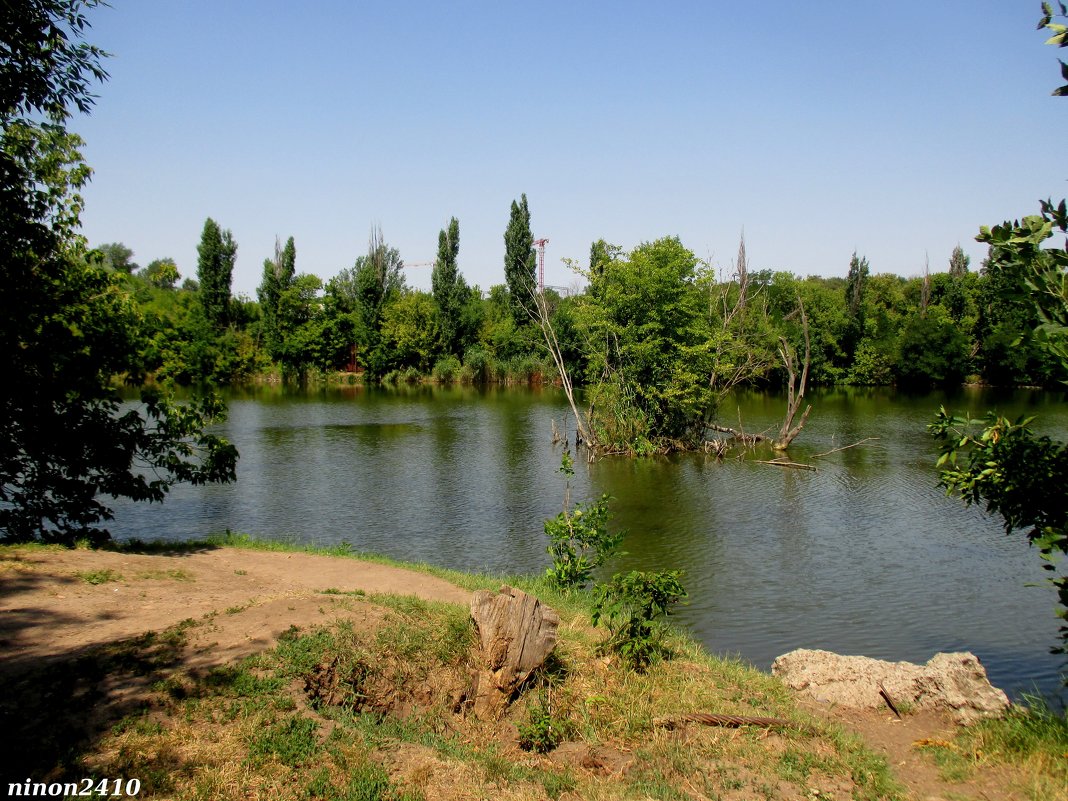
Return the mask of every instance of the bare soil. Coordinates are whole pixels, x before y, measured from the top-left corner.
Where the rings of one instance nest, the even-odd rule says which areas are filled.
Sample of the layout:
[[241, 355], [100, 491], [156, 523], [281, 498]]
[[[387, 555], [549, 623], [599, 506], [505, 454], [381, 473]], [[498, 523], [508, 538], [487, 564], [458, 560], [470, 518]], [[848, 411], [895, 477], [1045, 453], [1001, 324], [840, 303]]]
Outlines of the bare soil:
[[[423, 573], [375, 563], [317, 555], [218, 548], [162, 554], [28, 548], [0, 550], [0, 677], [6, 684], [0, 700], [0, 726], [30, 749], [43, 740], [62, 736], [51, 748], [55, 754], [72, 747], [135, 707], [154, 683], [174, 670], [206, 671], [274, 646], [285, 631], [345, 619], [373, 627], [381, 616], [382, 608], [324, 591], [408, 594], [427, 600], [469, 604], [471, 592]], [[1026, 799], [1011, 768], [981, 767], [967, 781], [946, 783], [929, 757], [914, 745], [918, 740], [951, 740], [954, 724], [945, 716], [924, 712], [897, 719], [893, 714], [836, 709], [805, 700], [812, 713], [852, 730], [883, 755], [914, 798], [929, 801], [940, 799]], [[107, 686], [107, 676], [81, 676], [68, 688], [63, 679], [85, 655], [142, 637], [147, 631], [161, 632], [189, 620], [195, 621], [177, 652], [167, 655], [165, 641], [154, 645], [156, 655], [134, 670], [125, 667], [123, 686]], [[626, 767], [587, 748], [580, 753], [560, 753], [557, 759], [572, 759], [585, 768], [612, 771]], [[397, 752], [398, 770], [415, 770], [432, 756]], [[14, 749], [5, 770], [21, 769], [31, 750]], [[56, 713], [55, 692], [70, 698], [68, 719]]]
[[[203, 663], [224, 664], [237, 657], [275, 646], [278, 635], [293, 625], [307, 627], [326, 615], [317, 610], [335, 605], [324, 591], [406, 594], [429, 600], [468, 604], [470, 592], [423, 573], [375, 563], [308, 554], [218, 548], [171, 554], [131, 554], [106, 551], [25, 549], [0, 554], [0, 676], [56, 658], [69, 659], [91, 648], [131, 638], [148, 631], [161, 631], [190, 618], [196, 620], [214, 612], [230, 620], [217, 623], [212, 650], [202, 655]], [[113, 578], [92, 585], [86, 578], [101, 578], [107, 570]]]

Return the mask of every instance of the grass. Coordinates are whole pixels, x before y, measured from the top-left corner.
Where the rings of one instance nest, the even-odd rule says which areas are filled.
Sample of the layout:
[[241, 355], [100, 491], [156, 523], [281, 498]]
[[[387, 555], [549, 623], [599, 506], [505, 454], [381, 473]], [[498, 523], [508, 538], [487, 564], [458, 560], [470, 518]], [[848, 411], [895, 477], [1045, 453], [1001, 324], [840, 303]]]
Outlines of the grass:
[[1056, 711], [1040, 696], [1026, 696], [1023, 704], [1014, 706], [1001, 718], [981, 721], [960, 731], [953, 741], [934, 741], [920, 746], [932, 756], [946, 781], [958, 782], [969, 778], [980, 765], [1011, 765], [1017, 769], [1023, 783], [1022, 789], [1035, 801], [1057, 798], [1068, 798], [1068, 710]]
[[[475, 637], [466, 608], [408, 597], [323, 590], [325, 595], [345, 595], [345, 603], [373, 605], [380, 610], [373, 625], [336, 624], [287, 632], [274, 650], [199, 676], [166, 669], [193, 620], [115, 652], [100, 662], [150, 676], [153, 695], [149, 714], [140, 710], [92, 746], [55, 762], [58, 774], [148, 776], [141, 798], [405, 799], [467, 797], [514, 799], [578, 798], [715, 798], [735, 793], [754, 798], [811, 797], [813, 789], [848, 787], [859, 801], [904, 797], [883, 760], [842, 729], [820, 723], [799, 710], [783, 684], [740, 661], [711, 657], [696, 642], [673, 630], [669, 635], [670, 660], [656, 662], [642, 675], [595, 655], [602, 633], [590, 627], [588, 595], [552, 591], [541, 578], [478, 576], [375, 557], [372, 561], [424, 571], [470, 589], [495, 589], [504, 582], [533, 593], [561, 614], [560, 640], [553, 657], [498, 723], [460, 714]], [[1040, 711], [966, 731], [972, 739], [941, 749], [960, 765], [996, 760], [1034, 765], [1035, 799], [1065, 796], [1064, 719]], [[657, 718], [694, 711], [784, 718], [791, 724], [779, 730], [692, 727], [672, 732], [657, 726]], [[301, 551], [364, 559], [347, 546], [325, 549], [261, 542], [229, 533], [210, 542], [190, 545], [189, 550], [226, 546], [271, 551]], [[556, 763], [542, 755], [560, 741], [579, 746], [605, 763], [602, 772], [583, 767], [581, 757]], [[517, 730], [531, 750], [519, 748]]]
[[110, 569], [102, 569], [94, 571], [81, 571], [73, 573], [76, 577], [92, 585], [99, 585], [111, 582], [117, 582], [123, 580], [123, 575]]

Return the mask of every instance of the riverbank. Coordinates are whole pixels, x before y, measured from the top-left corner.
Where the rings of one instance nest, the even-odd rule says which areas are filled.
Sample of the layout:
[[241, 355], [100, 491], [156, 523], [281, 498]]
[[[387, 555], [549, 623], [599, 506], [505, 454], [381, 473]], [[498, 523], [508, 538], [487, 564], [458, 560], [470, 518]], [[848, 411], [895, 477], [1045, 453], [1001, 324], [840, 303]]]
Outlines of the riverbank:
[[[926, 748], [912, 747], [915, 740], [953, 744], [947, 722], [917, 715], [892, 724], [888, 715], [848, 715], [801, 705], [777, 680], [738, 662], [713, 658], [679, 634], [670, 639], [674, 657], [640, 676], [594, 653], [601, 633], [591, 628], [583, 600], [553, 595], [536, 583], [516, 581], [561, 612], [559, 656], [497, 723], [455, 713], [455, 693], [464, 684], [472, 639], [466, 608], [472, 589], [496, 587], [500, 579], [230, 541], [241, 549], [205, 543], [170, 550], [160, 546], [99, 552], [32, 547], [0, 549], [0, 636], [5, 648], [0, 673], [6, 684], [0, 723], [21, 745], [3, 755], [4, 782], [139, 779], [142, 798], [736, 798], [1019, 798], [1064, 796], [1063, 776], [1033, 774], [1001, 764], [977, 764], [948, 782]], [[788, 726], [729, 729], [692, 725], [669, 730], [656, 724], [659, 718], [695, 712], [781, 718]]]

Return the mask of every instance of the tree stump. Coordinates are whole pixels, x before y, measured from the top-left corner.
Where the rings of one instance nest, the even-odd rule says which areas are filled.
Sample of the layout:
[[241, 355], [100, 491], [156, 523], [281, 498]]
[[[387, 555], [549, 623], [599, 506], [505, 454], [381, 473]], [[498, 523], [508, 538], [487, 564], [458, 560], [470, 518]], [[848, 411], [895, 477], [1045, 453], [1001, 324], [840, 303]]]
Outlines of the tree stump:
[[497, 717], [508, 703], [514, 698], [533, 672], [542, 665], [555, 646], [559, 621], [557, 613], [534, 597], [515, 588], [503, 586], [498, 592], [476, 591], [471, 603], [471, 616], [479, 633], [479, 650], [478, 667], [472, 674], [472, 687], [468, 697], [472, 700], [475, 715], [482, 718]]

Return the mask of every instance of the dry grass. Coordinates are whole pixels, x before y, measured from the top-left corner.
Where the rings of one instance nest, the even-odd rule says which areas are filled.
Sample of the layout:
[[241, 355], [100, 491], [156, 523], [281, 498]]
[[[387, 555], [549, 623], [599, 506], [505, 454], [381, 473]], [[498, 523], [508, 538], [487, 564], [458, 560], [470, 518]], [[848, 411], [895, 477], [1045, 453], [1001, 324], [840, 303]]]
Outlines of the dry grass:
[[[565, 608], [557, 655], [500, 721], [480, 721], [456, 711], [467, 677], [472, 634], [466, 608], [388, 597], [352, 598], [352, 603], [386, 606], [380, 625], [363, 631], [343, 624], [292, 633], [273, 651], [197, 678], [177, 670], [154, 684], [151, 704], [98, 739], [66, 772], [80, 775], [138, 777], [142, 782], [141, 798], [226, 799], [559, 799], [892, 799], [898, 795], [884, 764], [839, 731], [822, 728], [798, 710], [779, 682], [736, 661], [713, 659], [683, 636], [670, 639], [674, 656], [640, 675], [595, 655], [596, 633], [576, 608]], [[655, 724], [656, 718], [690, 711], [784, 718], [792, 723], [783, 729], [690, 727], [670, 731]], [[539, 717], [565, 740], [546, 755], [520, 749], [516, 729]]]

